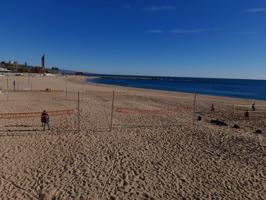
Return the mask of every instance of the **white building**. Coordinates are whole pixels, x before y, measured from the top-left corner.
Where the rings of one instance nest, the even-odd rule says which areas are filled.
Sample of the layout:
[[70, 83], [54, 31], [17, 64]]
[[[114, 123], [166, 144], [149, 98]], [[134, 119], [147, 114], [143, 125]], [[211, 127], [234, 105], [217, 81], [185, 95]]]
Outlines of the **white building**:
[[0, 73], [6, 73], [10, 72], [10, 70], [0, 67]]

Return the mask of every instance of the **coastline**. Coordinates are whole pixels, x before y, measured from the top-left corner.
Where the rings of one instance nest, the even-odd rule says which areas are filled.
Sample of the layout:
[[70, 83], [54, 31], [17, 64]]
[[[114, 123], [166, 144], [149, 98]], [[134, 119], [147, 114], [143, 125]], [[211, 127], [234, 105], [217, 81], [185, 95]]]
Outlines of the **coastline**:
[[[219, 79], [215, 79], [209, 78], [208, 79], [202, 78], [174, 78], [169, 80], [169, 77], [159, 77], [156, 79], [143, 79], [122, 77], [114, 77], [110, 76], [104, 77], [93, 77], [87, 77], [87, 82], [94, 83], [102, 84], [106, 86], [109, 85], [113, 85], [119, 87], [146, 89], [152, 90], [172, 92], [186, 93], [190, 93], [211, 96], [227, 97], [240, 99], [244, 99], [256, 101], [266, 101], [266, 99], [263, 88], [264, 84], [266, 88], [266, 81], [256, 80]], [[237, 85], [237, 87], [228, 87], [228, 85]]]
[[[90, 85], [97, 86], [103, 86], [107, 88], [115, 89], [119, 88], [118, 89], [129, 91], [135, 92], [133, 91], [141, 92], [139, 91], [145, 92], [149, 92], [170, 95], [185, 96], [189, 98], [193, 97], [194, 95], [195, 94], [196, 94], [203, 97], [207, 99], [217, 100], [224, 101], [236, 102], [241, 102], [248, 105], [253, 103], [254, 101], [258, 102], [262, 105], [266, 105], [266, 100], [256, 99], [252, 99], [237, 97], [222, 96], [216, 95], [205, 94], [188, 92], [173, 91], [156, 89], [143, 88], [127, 86], [122, 86], [109, 84], [90, 82], [92, 81], [87, 81], [88, 78], [86, 75], [84, 78], [85, 79], [80, 82], [85, 83], [86, 83]], [[90, 78], [94, 79], [96, 77], [88, 77]]]

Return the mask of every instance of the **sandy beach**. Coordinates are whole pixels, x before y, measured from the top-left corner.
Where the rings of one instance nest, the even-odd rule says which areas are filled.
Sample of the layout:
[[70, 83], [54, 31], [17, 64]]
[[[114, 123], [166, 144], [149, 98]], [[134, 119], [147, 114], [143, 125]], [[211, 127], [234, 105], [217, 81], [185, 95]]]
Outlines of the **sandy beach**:
[[[266, 141], [266, 112], [256, 116], [250, 113], [250, 120], [245, 120], [242, 114], [234, 114], [234, 104], [241, 105], [250, 105], [254, 102], [250, 100], [197, 95], [193, 126], [194, 94], [190, 94], [100, 85], [86, 83], [83, 77], [74, 76], [70, 77], [59, 76], [45, 77], [2, 76], [0, 82], [2, 93], [0, 93], [0, 113], [15, 113], [25, 113], [24, 117], [10, 119], [0, 118], [0, 199], [37, 199], [41, 200], [78, 199], [104, 200], [137, 199], [149, 200], [198, 199], [266, 199], [266, 153], [265, 149]], [[50, 116], [51, 130], [42, 131], [40, 117], [30, 117], [27, 113], [47, 111], [61, 111], [66, 109], [73, 110], [73, 114]], [[220, 126], [209, 123], [213, 119], [223, 120], [229, 126]], [[113, 119], [112, 131], [110, 130], [112, 101], [112, 94], [114, 90]], [[80, 110], [80, 128], [78, 132], [78, 90], [80, 98], [79, 106]], [[256, 101], [256, 105], [266, 105], [266, 101]], [[212, 103], [215, 107], [215, 112], [210, 112]], [[43, 92], [47, 88], [51, 88], [51, 92]], [[16, 82], [15, 91], [13, 85], [14, 79]], [[199, 116], [203, 117], [201, 121], [197, 120]], [[232, 128], [236, 124], [240, 128]], [[259, 129], [262, 133], [254, 133]]]

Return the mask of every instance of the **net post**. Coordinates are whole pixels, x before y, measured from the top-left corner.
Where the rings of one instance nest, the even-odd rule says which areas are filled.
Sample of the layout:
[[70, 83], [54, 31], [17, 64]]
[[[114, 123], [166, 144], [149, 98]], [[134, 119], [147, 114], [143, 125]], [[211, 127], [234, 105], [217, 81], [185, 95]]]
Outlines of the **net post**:
[[78, 90], [78, 134], [80, 131], [80, 93]]
[[7, 81], [6, 79], [7, 83], [6, 82], [7, 86], [7, 94], [6, 99], [8, 103], [9, 99], [9, 79], [7, 75]]
[[193, 113], [193, 127], [195, 124], [195, 115], [196, 105], [196, 101], [197, 95], [195, 92], [194, 96], [194, 100]]
[[111, 112], [110, 126], [110, 131], [112, 131], [113, 125], [113, 115], [114, 103], [114, 99], [115, 93], [113, 90], [112, 95], [112, 99]]
[[67, 84], [67, 80], [65, 80], [65, 99], [67, 102], [68, 96]]
[[28, 87], [30, 84], [30, 74], [28, 72]]
[[83, 102], [84, 94], [84, 86], [82, 84], [82, 97], [81, 98]]
[[33, 78], [31, 74], [30, 79], [30, 87], [31, 93], [33, 89], [32, 85], [33, 79], [31, 78]]

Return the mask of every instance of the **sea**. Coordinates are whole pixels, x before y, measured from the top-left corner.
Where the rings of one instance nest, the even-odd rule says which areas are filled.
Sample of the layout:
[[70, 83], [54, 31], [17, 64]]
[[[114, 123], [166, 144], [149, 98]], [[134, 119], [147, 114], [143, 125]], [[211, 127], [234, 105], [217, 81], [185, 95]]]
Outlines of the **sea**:
[[162, 77], [140, 76], [131, 76], [109, 75], [102, 75], [88, 78], [87, 81], [92, 83], [114, 85], [128, 87], [140, 88], [160, 90], [167, 91], [172, 91], [189, 93], [193, 93], [217, 96], [232, 97], [246, 99], [266, 100], [266, 80], [258, 80], [236, 79], [230, 79], [208, 78], [197, 78], [175, 77]]

